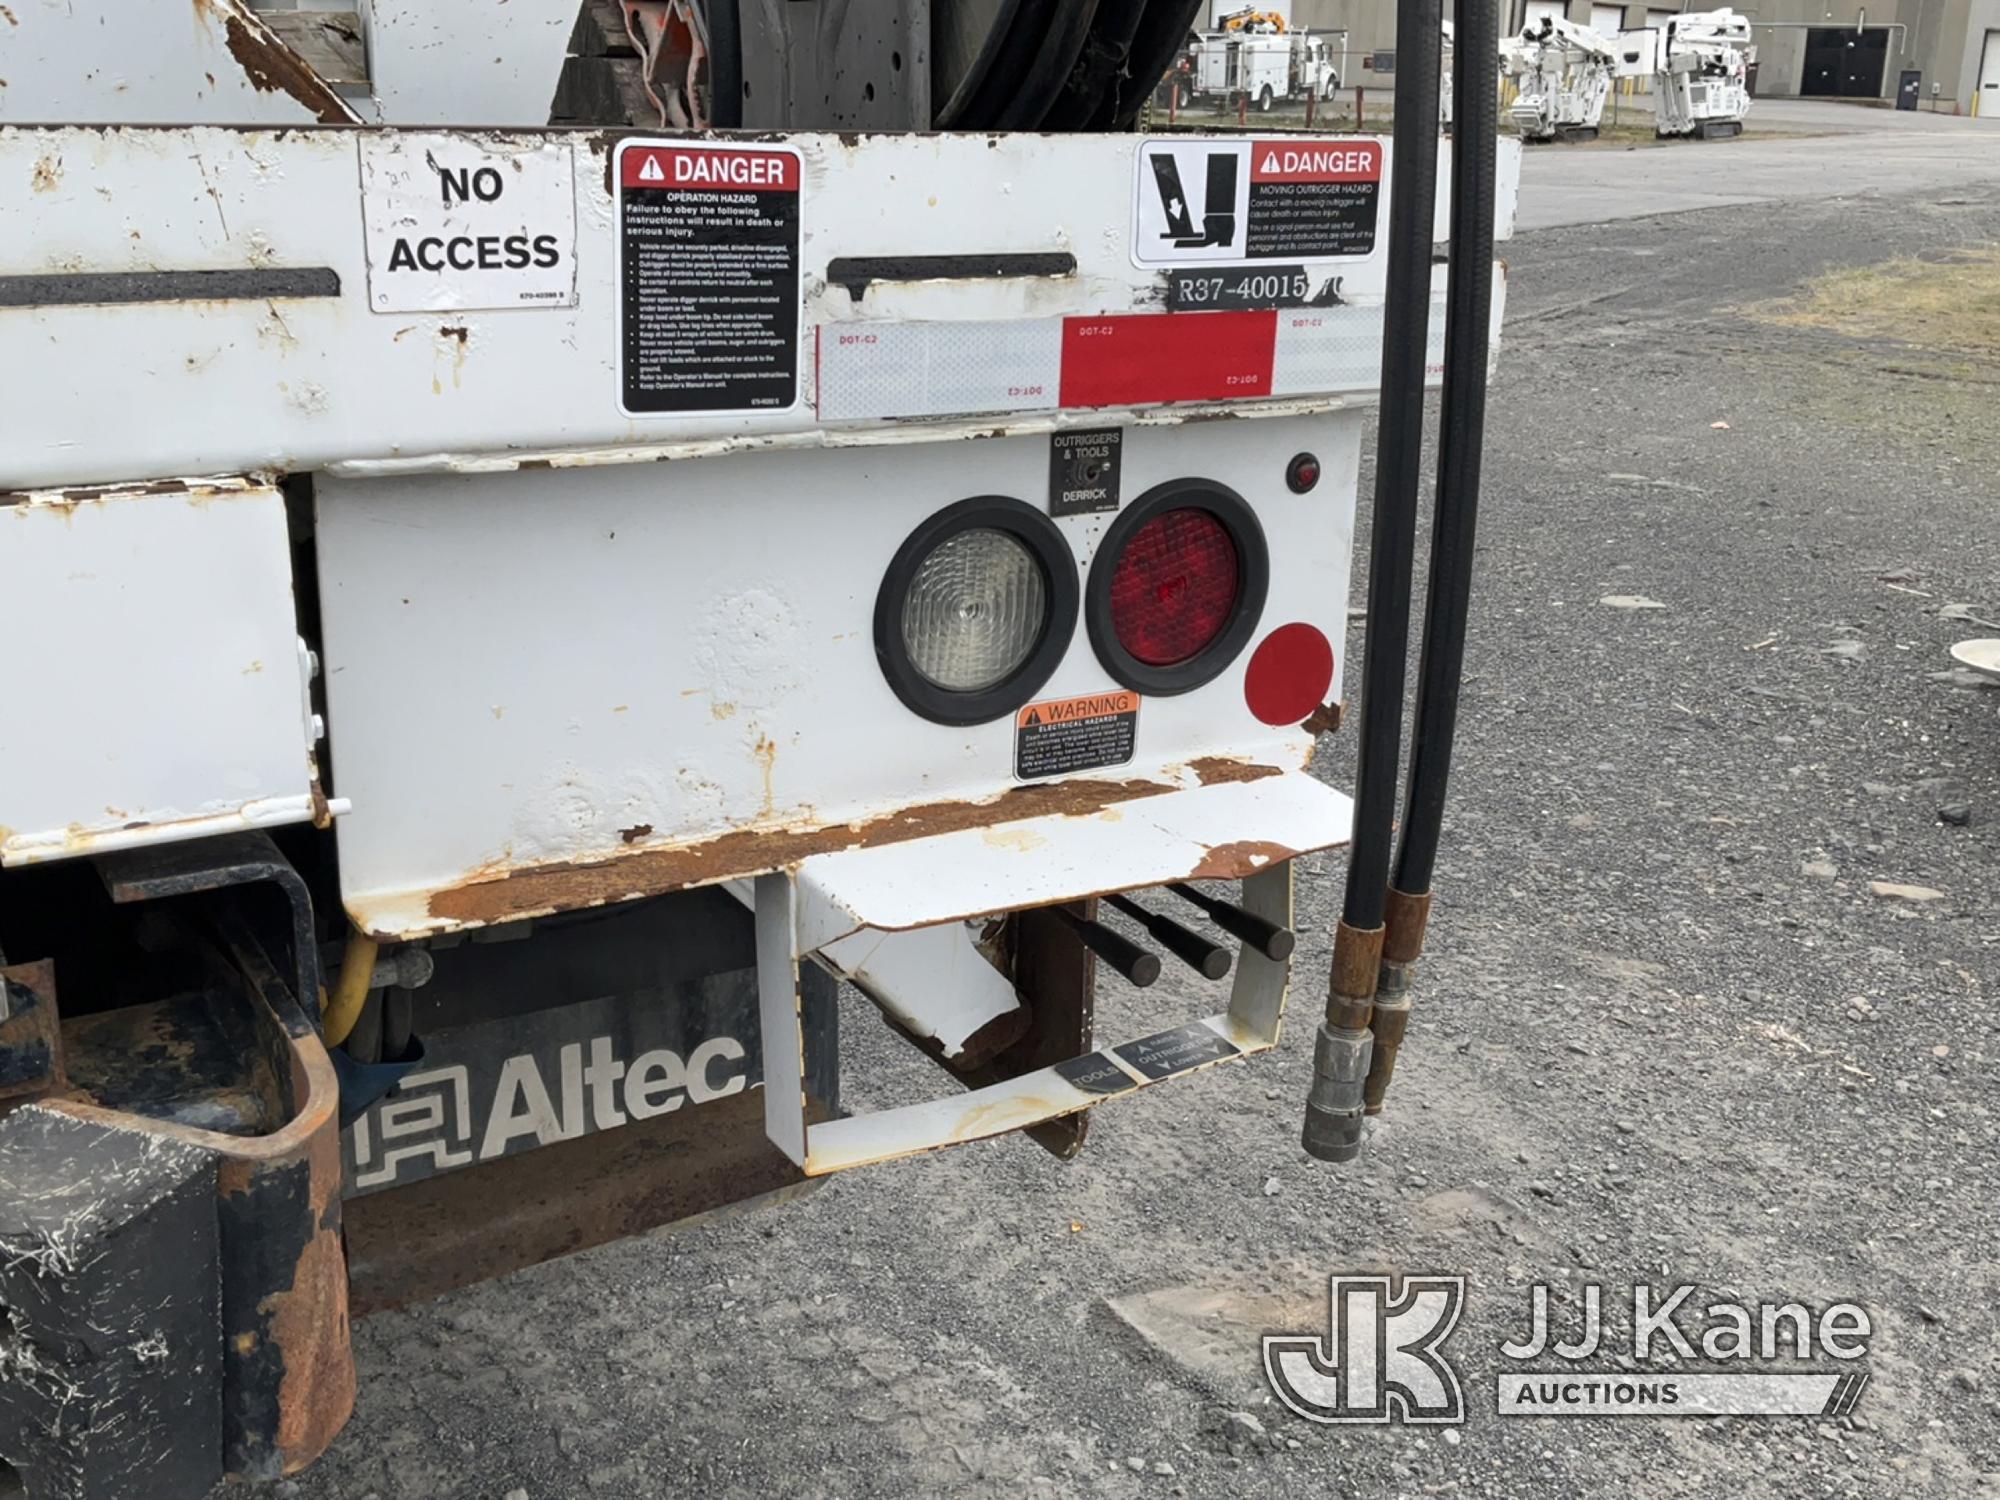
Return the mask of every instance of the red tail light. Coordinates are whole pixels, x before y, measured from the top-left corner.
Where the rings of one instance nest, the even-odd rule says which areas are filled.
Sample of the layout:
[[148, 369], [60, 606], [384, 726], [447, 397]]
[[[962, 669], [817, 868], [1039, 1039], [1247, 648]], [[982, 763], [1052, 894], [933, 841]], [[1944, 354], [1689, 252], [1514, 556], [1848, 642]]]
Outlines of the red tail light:
[[1209, 511], [1186, 508], [1167, 511], [1146, 522], [1130, 539], [1116, 561], [1110, 592], [1111, 620], [1120, 645], [1139, 662], [1156, 667], [1173, 666], [1197, 656], [1220, 635], [1233, 616], [1241, 590], [1241, 565], [1236, 547], [1226, 528]]
[[1126, 506], [1098, 544], [1090, 569], [1084, 609], [1091, 642], [1101, 664], [1120, 685], [1151, 695], [1186, 694], [1217, 678], [1246, 647], [1263, 608], [1269, 581], [1268, 549], [1254, 510], [1236, 493], [1213, 481], [1189, 477], [1157, 485]]

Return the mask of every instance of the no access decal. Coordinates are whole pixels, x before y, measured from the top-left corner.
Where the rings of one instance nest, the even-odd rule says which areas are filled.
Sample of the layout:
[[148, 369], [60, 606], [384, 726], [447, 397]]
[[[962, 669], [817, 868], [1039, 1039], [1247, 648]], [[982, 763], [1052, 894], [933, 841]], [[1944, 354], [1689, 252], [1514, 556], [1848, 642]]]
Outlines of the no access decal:
[[576, 300], [576, 231], [572, 157], [568, 144], [553, 139], [515, 146], [479, 144], [451, 135], [401, 134], [383, 137], [365, 135], [360, 143], [364, 217], [371, 308], [379, 313], [575, 306]]
[[1140, 266], [1181, 266], [1284, 258], [1292, 260], [1364, 256], [1373, 253], [1385, 155], [1381, 141], [1361, 138], [1282, 141], [1148, 141], [1141, 144], [1134, 185], [1132, 258]]
[[744, 148], [627, 141], [618, 150], [615, 173], [619, 235], [619, 372], [622, 409], [632, 414], [780, 410], [797, 403], [799, 366], [801, 157], [790, 148]]

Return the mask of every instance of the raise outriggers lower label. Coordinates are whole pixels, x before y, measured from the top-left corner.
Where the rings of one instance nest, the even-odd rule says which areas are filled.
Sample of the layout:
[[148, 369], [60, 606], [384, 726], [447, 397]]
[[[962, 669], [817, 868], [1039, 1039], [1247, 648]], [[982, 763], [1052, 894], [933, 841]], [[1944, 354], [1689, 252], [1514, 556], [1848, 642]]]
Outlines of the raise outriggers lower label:
[[617, 166], [620, 269], [619, 361], [622, 408], [632, 414], [782, 410], [798, 400], [801, 158], [789, 148], [738, 148], [632, 141], [620, 145]]

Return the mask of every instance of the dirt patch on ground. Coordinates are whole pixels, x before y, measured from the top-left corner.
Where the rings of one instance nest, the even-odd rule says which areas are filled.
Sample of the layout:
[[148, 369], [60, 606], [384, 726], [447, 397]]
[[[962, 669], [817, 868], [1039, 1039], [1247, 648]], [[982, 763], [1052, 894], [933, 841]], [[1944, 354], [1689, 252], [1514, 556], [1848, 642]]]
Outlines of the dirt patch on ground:
[[1753, 318], [1792, 327], [1816, 328], [1860, 339], [1901, 344], [1933, 353], [1953, 353], [1992, 367], [2000, 367], [2000, 246], [1988, 245], [1950, 250], [1930, 259], [1902, 257], [1875, 265], [1835, 270], [1812, 280], [1799, 295], [1747, 308]]

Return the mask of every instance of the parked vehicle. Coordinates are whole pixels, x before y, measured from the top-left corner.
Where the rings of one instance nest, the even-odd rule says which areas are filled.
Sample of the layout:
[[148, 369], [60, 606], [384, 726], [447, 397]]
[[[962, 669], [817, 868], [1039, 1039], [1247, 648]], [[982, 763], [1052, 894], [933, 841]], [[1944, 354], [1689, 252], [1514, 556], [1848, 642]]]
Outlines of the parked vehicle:
[[[134, 0], [118, 44], [144, 67], [107, 69], [100, 11], [19, 7], [0, 111], [0, 579], [14, 642], [0, 669], [0, 1452], [36, 1500], [183, 1499], [300, 1470], [339, 1434], [356, 1398], [349, 1319], [732, 1204], [786, 1199], [831, 1173], [1015, 1131], [1070, 1158], [1096, 1105], [1276, 1047], [1292, 982], [1294, 862], [1351, 842], [1355, 860], [1302, 1140], [1319, 1157], [1351, 1159], [1397, 1057], [1441, 812], [1491, 337], [1500, 319], [1519, 147], [1493, 141], [1491, 68], [1447, 206], [1437, 200], [1433, 102], [1394, 167], [1381, 138], [1128, 133], [1189, 23], [1186, 0], [999, 26], [977, 5], [931, 4], [929, 70], [905, 6], [856, 7], [841, 31], [729, 0], [520, 1], [366, 0], [352, 13]], [[1363, 433], [1382, 404], [1376, 536], [1414, 532], [1424, 384], [1442, 382], [1448, 411], [1415, 770], [1390, 889], [1410, 562], [1373, 564], [1365, 769], [1354, 799], [1309, 770], [1347, 695], [1349, 574]], [[859, 1113], [840, 1083], [839, 1028], [880, 1020], [938, 1067], [935, 1095]], [[1207, 1003], [1099, 1042], [1095, 987], [1147, 988], [1171, 961]]]
[[1619, 33], [1617, 77], [1651, 77], [1656, 111], [1656, 134], [1662, 138], [1689, 136], [1710, 139], [1740, 134], [1752, 100], [1746, 82], [1748, 65], [1754, 58], [1751, 25], [1746, 17], [1726, 8], [1710, 12], [1677, 14], [1660, 25]]

